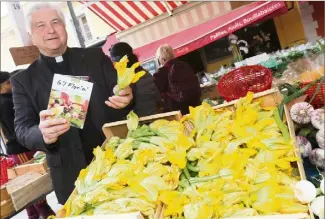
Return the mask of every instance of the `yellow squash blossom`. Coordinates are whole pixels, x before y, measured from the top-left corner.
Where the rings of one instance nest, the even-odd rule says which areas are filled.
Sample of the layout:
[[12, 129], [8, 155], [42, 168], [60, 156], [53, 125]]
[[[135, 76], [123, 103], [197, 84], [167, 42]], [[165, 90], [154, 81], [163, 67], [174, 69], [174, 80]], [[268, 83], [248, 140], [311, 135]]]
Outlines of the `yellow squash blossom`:
[[117, 83], [118, 88], [117, 93], [122, 90], [129, 86], [132, 83], [136, 83], [145, 73], [145, 71], [142, 71], [135, 73], [136, 67], [137, 69], [140, 65], [140, 63], [138, 62], [134, 64], [129, 68], [128, 69], [127, 64], [129, 61], [127, 56], [124, 56], [120, 61], [115, 63], [114, 66], [117, 71], [118, 78]]
[[156, 155], [156, 151], [155, 150], [147, 149], [138, 149], [140, 150], [136, 150], [133, 155], [132, 161], [136, 163], [142, 163], [140, 164], [145, 165], [149, 162], [147, 161], [153, 160]]
[[185, 204], [186, 206], [190, 201], [185, 195], [179, 192], [175, 191], [164, 191], [160, 194], [159, 199], [159, 200], [163, 202], [166, 206], [164, 213], [164, 215], [165, 217], [170, 216], [178, 216], [182, 215]]
[[127, 138], [129, 139], [126, 139], [123, 143], [119, 145], [117, 149], [115, 150], [114, 154], [117, 158], [122, 160], [123, 159], [127, 158], [128, 157], [132, 154], [133, 154], [132, 143], [135, 140], [131, 138]]
[[181, 169], [184, 169], [186, 165], [187, 160], [186, 157], [186, 151], [183, 149], [178, 149], [177, 151], [171, 150], [166, 152], [167, 158], [169, 161], [171, 163], [175, 165]]
[[127, 115], [127, 126], [129, 131], [133, 131], [137, 129], [139, 124], [139, 119], [137, 115], [132, 111]]
[[214, 212], [213, 207], [209, 204], [202, 201], [194, 204], [189, 204], [184, 207], [184, 214], [186, 219], [209, 219], [213, 218], [214, 214]]
[[162, 176], [166, 183], [167, 183], [169, 191], [177, 188], [179, 184], [179, 178], [181, 173], [180, 172], [180, 167], [179, 169], [176, 165], [172, 165], [167, 167], [167, 173], [163, 174], [163, 176]]
[[97, 206], [96, 207], [94, 211], [94, 215], [107, 215], [111, 214], [128, 213], [139, 211], [145, 216], [147, 216], [151, 219], [153, 219], [155, 211], [155, 204], [152, 203], [139, 198], [120, 198], [110, 202], [105, 202]]

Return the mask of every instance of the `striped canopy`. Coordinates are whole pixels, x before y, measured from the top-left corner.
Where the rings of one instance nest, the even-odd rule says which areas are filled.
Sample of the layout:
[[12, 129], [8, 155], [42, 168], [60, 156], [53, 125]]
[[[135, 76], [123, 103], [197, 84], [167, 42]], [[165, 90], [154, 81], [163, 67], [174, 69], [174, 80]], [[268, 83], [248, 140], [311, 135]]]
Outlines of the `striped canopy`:
[[90, 10], [98, 16], [105, 22], [118, 32], [128, 29], [136, 25], [144, 22], [162, 14], [170, 12], [176, 8], [182, 5], [187, 3], [187, 1], [99, 1], [95, 2], [85, 1], [81, 1], [81, 3], [86, 5]]

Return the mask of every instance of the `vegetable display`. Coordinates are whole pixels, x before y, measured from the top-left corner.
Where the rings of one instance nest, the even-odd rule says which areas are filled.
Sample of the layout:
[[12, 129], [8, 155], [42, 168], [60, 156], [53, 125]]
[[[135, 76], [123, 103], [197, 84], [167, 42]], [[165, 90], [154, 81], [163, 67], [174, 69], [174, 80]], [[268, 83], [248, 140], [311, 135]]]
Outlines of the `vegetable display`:
[[89, 166], [81, 171], [76, 183], [77, 194], [71, 196], [63, 208], [66, 217], [77, 215], [89, 215], [121, 213], [139, 211], [148, 218], [154, 218], [155, 210], [161, 201], [165, 206], [162, 216], [166, 219], [201, 219], [294, 213], [308, 212], [308, 206], [297, 199], [295, 193], [299, 178], [296, 169], [290, 164], [298, 160], [294, 152], [293, 140], [282, 135], [286, 127], [284, 123], [279, 128], [274, 113], [274, 109], [262, 108], [260, 102], [253, 102], [253, 93], [248, 93], [247, 97], [236, 102], [234, 109], [223, 109], [215, 110], [209, 105], [205, 103], [195, 108], [190, 108], [190, 114], [186, 116], [180, 121], [157, 120], [149, 125], [140, 125], [138, 118], [133, 112], [129, 114], [127, 124], [129, 131], [126, 138], [112, 137], [103, 149], [99, 147], [94, 149], [95, 158]]
[[[297, 126], [301, 126], [306, 127], [301, 129], [296, 139], [296, 142], [299, 147], [301, 154], [302, 158], [309, 158], [310, 163], [319, 168], [324, 169], [325, 163], [324, 152], [324, 109], [314, 109], [309, 103], [305, 102], [299, 102], [294, 104], [291, 108], [290, 113], [292, 120], [297, 123]], [[318, 147], [313, 147], [306, 136], [309, 136], [309, 139], [316, 141]]]

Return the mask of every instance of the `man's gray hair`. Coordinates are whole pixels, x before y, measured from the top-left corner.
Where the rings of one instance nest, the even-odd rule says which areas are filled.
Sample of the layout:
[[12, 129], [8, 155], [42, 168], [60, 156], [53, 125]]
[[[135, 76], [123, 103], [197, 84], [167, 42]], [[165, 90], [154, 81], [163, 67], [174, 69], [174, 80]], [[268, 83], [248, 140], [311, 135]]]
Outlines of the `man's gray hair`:
[[60, 7], [51, 3], [45, 2], [37, 2], [39, 3], [35, 3], [29, 7], [26, 11], [25, 18], [26, 30], [27, 28], [28, 33], [31, 33], [31, 18], [33, 13], [41, 9], [47, 8], [48, 9], [52, 9], [56, 10], [60, 18], [65, 25], [65, 19], [64, 14]]

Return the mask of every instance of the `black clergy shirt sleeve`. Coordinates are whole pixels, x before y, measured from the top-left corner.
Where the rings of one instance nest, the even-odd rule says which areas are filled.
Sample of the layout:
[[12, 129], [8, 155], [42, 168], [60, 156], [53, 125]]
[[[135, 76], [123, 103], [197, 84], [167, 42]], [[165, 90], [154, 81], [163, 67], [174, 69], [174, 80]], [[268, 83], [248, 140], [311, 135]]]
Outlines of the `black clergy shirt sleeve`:
[[24, 146], [31, 150], [42, 151], [48, 153], [51, 151], [48, 149], [52, 147], [44, 143], [43, 136], [38, 126], [39, 124], [39, 115], [33, 108], [31, 99], [27, 95], [26, 91], [21, 83], [13, 77], [11, 79], [11, 83], [13, 87], [13, 100], [15, 112], [15, 121], [14, 119], [16, 136], [19, 142]]

